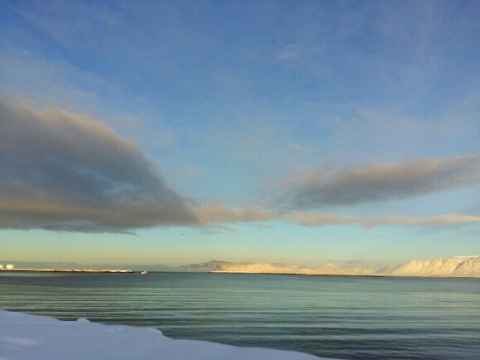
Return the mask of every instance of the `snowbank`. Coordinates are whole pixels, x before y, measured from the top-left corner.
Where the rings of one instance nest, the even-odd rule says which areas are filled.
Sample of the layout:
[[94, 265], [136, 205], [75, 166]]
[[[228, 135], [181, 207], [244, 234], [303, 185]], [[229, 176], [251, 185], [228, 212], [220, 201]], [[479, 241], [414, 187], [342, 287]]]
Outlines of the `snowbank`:
[[243, 348], [206, 342], [187, 340], [174, 340], [163, 336], [161, 332], [154, 329], [92, 323], [84, 319], [80, 319], [76, 321], [62, 321], [50, 318], [0, 310], [0, 360], [53, 360], [57, 359], [82, 360], [86, 359], [93, 360], [143, 360], [163, 359], [172, 360], [210, 360], [221, 359], [238, 360], [242, 359], [255, 360], [312, 360], [320, 358], [311, 355], [293, 352], [253, 348]]

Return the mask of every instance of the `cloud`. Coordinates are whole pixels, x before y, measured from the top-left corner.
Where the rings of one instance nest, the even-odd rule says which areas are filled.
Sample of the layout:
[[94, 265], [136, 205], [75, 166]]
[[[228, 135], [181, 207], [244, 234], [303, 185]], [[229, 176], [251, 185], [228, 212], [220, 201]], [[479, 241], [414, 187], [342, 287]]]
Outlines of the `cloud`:
[[307, 209], [320, 208], [328, 206], [348, 206], [371, 202], [377, 202], [401, 198], [407, 198], [466, 186], [480, 183], [480, 155], [471, 155], [467, 156], [460, 156], [448, 159], [436, 159], [412, 161], [401, 163], [367, 164], [350, 166], [333, 173], [317, 171], [302, 175], [290, 180], [283, 185], [284, 191], [281, 201], [290, 208], [299, 209]]
[[480, 223], [480, 216], [461, 215], [453, 214], [435, 216], [422, 218], [390, 215], [368, 216], [346, 216], [331, 214], [323, 214], [304, 212], [294, 212], [280, 217], [285, 221], [307, 226], [349, 225], [360, 225], [368, 228], [386, 225], [419, 226], [434, 226], [473, 223]]
[[259, 222], [275, 220], [278, 216], [273, 213], [259, 209], [252, 208], [243, 210], [229, 208], [221, 205], [207, 205], [205, 206], [200, 206], [193, 209], [198, 221], [202, 225], [209, 226], [223, 224], [243, 222]]
[[480, 223], [480, 216], [451, 214], [428, 217], [413, 217], [390, 215], [366, 216], [348, 216], [325, 213], [318, 213], [302, 211], [296, 211], [285, 213], [278, 213], [252, 208], [244, 210], [234, 209], [218, 205], [208, 205], [195, 208], [193, 210], [199, 222], [202, 226], [216, 226], [234, 223], [254, 223], [275, 221], [279, 221], [303, 226], [316, 227], [338, 225], [357, 225], [369, 228], [386, 225], [413, 226], [436, 226], [460, 224], [473, 223]]
[[277, 55], [277, 59], [283, 61], [295, 60], [296, 59], [300, 57], [304, 51], [304, 50], [301, 45], [297, 44], [289, 44], [285, 46], [284, 46]]
[[290, 181], [286, 186], [290, 211], [279, 212], [252, 207], [244, 209], [232, 208], [217, 204], [195, 206], [194, 202], [170, 188], [154, 165], [135, 144], [120, 137], [111, 129], [94, 118], [65, 111], [58, 108], [50, 108], [41, 111], [23, 102], [0, 99], [0, 228], [58, 230], [88, 232], [123, 232], [138, 228], [173, 225], [178, 226], [197, 226], [208, 228], [238, 223], [260, 223], [278, 221], [305, 226], [356, 225], [371, 227], [387, 225], [430, 226], [480, 222], [480, 217], [463, 215], [445, 215], [423, 218], [415, 218], [390, 215], [368, 216], [348, 216], [295, 210], [337, 205], [352, 205], [369, 201], [378, 201], [401, 197], [407, 197], [479, 183], [480, 156], [474, 155], [441, 160], [430, 160], [391, 164], [372, 164], [352, 166], [334, 173], [311, 173]]
[[162, 225], [186, 225], [196, 224], [196, 218], [189, 209], [187, 199], [170, 188], [163, 179], [151, 161], [146, 158], [136, 145], [118, 136], [111, 129], [94, 118], [68, 112], [54, 107], [40, 111], [25, 103], [0, 99], [0, 227], [24, 229], [38, 228], [75, 231], [123, 231], [135, 228]]

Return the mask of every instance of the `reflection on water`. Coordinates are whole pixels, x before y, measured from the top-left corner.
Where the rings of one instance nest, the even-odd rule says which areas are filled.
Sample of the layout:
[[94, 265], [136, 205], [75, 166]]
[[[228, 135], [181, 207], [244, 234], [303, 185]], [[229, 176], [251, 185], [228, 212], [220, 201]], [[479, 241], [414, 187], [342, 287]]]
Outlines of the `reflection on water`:
[[149, 276], [102, 274], [38, 274], [26, 276], [0, 275], [0, 308], [14, 310], [72, 320], [82, 317], [104, 323], [156, 327], [169, 337], [205, 340], [244, 346], [254, 346], [301, 351], [321, 356], [352, 359], [476, 359], [480, 351], [480, 279], [438, 279], [311, 276], [255, 275], [167, 273], [149, 273]]

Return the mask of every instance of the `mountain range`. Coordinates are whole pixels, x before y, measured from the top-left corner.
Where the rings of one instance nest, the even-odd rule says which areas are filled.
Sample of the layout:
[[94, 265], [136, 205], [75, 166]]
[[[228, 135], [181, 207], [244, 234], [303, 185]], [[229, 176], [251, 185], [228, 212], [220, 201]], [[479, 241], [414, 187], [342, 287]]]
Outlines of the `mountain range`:
[[282, 264], [262, 263], [234, 263], [222, 261], [212, 261], [198, 264], [186, 265], [178, 268], [182, 271], [189, 271], [223, 273], [275, 274], [321, 275], [367, 276], [406, 276], [429, 277], [480, 277], [480, 256], [459, 256], [451, 258], [441, 258], [425, 260], [409, 260], [390, 270], [381, 271], [373, 268], [359, 267], [342, 267], [332, 264], [328, 264], [315, 268], [304, 268], [296, 266]]
[[[239, 263], [214, 260], [207, 262], [176, 267], [161, 264], [143, 265], [122, 265], [123, 268], [138, 271], [142, 270], [166, 272], [204, 272], [227, 273], [270, 274], [313, 275], [369, 276], [397, 276], [420, 277], [471, 277], [480, 278], [480, 256], [457, 256], [449, 258], [440, 258], [424, 260], [410, 260], [390, 269], [376, 269], [372, 267], [352, 266], [341, 266], [333, 264], [326, 264], [319, 267], [309, 268], [286, 264], [266, 263], [249, 263], [245, 262]], [[74, 269], [94, 268], [103, 269], [118, 268], [119, 265], [104, 264], [90, 265], [86, 266], [81, 264], [61, 262], [52, 263], [0, 261], [1, 264], [15, 264], [15, 268], [53, 268]]]
[[436, 277], [480, 277], [480, 256], [459, 256], [451, 258], [440, 258], [428, 260], [410, 260], [400, 265], [385, 274], [387, 275], [392, 276], [413, 276]]
[[343, 268], [333, 264], [327, 264], [317, 268], [304, 268], [292, 265], [267, 263], [234, 263], [214, 260], [209, 262], [183, 266], [178, 269], [184, 271], [196, 271], [220, 273], [238, 273], [261, 274], [288, 274], [311, 275], [345, 275], [372, 276], [379, 275], [378, 270], [371, 268], [355, 267]]

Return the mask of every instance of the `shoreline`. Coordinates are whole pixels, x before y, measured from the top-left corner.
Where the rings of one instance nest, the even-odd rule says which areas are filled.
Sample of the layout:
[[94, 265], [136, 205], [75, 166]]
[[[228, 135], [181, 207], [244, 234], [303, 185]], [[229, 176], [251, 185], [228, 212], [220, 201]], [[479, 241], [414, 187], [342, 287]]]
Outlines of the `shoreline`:
[[223, 359], [238, 360], [327, 360], [328, 358], [313, 355], [292, 350], [283, 350], [255, 347], [241, 347], [200, 340], [174, 339], [163, 335], [161, 331], [154, 328], [97, 323], [81, 317], [75, 321], [60, 320], [53, 317], [0, 309], [0, 352], [3, 359], [19, 359], [28, 360], [51, 359], [89, 359], [96, 360], [121, 358], [127, 360], [145, 360], [158, 359], [181, 360], [193, 358], [197, 360]]
[[305, 276], [336, 277], [358, 277], [381, 278], [409, 278], [450, 279], [479, 279], [479, 276], [471, 276], [459, 275], [455, 276], [437, 275], [403, 275], [381, 274], [335, 274], [327, 273], [323, 274], [319, 273], [295, 273], [267, 272], [263, 272], [229, 271], [220, 271], [214, 270], [207, 273], [214, 274], [228, 274], [251, 275], [278, 275]]
[[16, 269], [0, 270], [0, 272], [37, 272], [60, 273], [99, 273], [103, 274], [107, 273], [124, 274], [133, 274], [134, 271], [127, 269], [115, 269], [111, 270], [103, 269], [34, 269], [36, 268], [28, 269], [23, 269], [19, 268], [21, 269]]
[[[259, 272], [237, 271], [233, 271], [211, 270], [213, 271], [199, 272], [190, 272], [180, 271], [176, 272], [164, 271], [156, 271], [154, 272], [167, 273], [194, 273], [217, 274], [242, 275], [277, 275], [300, 276], [317, 276], [340, 277], [357, 277], [380, 278], [432, 278], [439, 279], [452, 278], [475, 279], [479, 279], [479, 276], [466, 276], [422, 275], [403, 275], [381, 274], [331, 274], [327, 273], [323, 274], [319, 273], [300, 273], [278, 272]], [[0, 273], [61, 273], [84, 274], [133, 274], [137, 273], [140, 274], [144, 271], [134, 271], [130, 269], [58, 269], [54, 268], [50, 269], [38, 268], [19, 268], [17, 269], [1, 269]]]
[[246, 275], [244, 274], [261, 275], [275, 275], [310, 276], [337, 276], [360, 277], [385, 277], [388, 275], [374, 274], [331, 274], [327, 273], [323, 274], [319, 273], [305, 273], [283, 272], [259, 272], [237, 271], [232, 271], [212, 270], [207, 273], [214, 274], [241, 274]]

